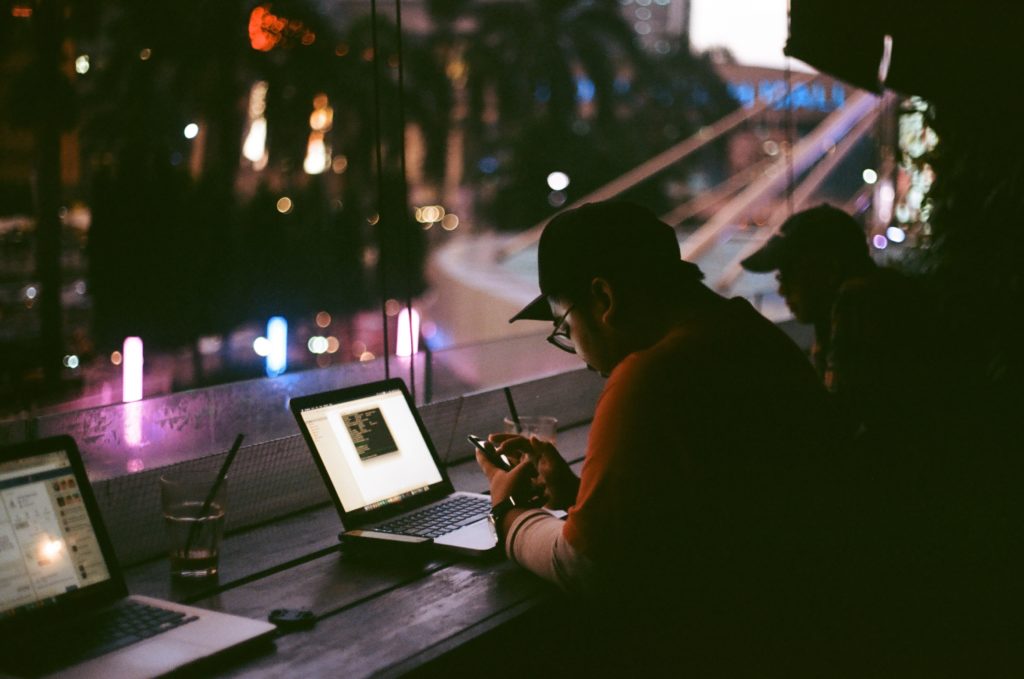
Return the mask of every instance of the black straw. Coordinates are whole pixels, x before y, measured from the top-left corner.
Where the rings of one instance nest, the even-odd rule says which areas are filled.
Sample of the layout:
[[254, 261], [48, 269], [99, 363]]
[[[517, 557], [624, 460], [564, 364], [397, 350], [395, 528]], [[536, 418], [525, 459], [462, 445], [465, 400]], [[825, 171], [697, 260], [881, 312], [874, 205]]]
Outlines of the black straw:
[[507, 402], [511, 417], [515, 425], [516, 433], [521, 433], [523, 429], [512, 395], [510, 387], [505, 387], [504, 390], [505, 397]]
[[[199, 519], [205, 518], [208, 514], [211, 505], [219, 489], [226, 477], [228, 470], [240, 448], [245, 434], [239, 433], [236, 438], [223, 463], [212, 487], [204, 501], [199, 517]], [[184, 547], [184, 555], [187, 557], [190, 551], [191, 545], [195, 538], [199, 527], [199, 520], [192, 525]]]

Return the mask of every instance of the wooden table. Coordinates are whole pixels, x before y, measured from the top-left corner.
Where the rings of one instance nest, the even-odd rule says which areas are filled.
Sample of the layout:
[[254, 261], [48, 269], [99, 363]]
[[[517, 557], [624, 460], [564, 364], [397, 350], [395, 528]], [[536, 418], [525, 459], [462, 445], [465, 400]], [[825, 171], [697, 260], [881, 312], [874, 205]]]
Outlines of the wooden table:
[[[394, 557], [370, 557], [340, 551], [337, 538], [341, 525], [333, 504], [291, 515], [226, 537], [221, 558], [221, 573], [217, 582], [183, 584], [170, 580], [168, 563], [163, 558], [133, 567], [125, 573], [132, 592], [192, 603], [201, 607], [262, 619], [277, 608], [313, 610], [318, 620], [313, 629], [282, 633], [269, 648], [218, 661], [203, 668], [201, 675], [287, 677], [398, 675], [416, 671], [429, 674], [453, 663], [480, 662], [489, 644], [532, 618], [545, 618], [547, 609], [561, 606], [556, 589], [498, 555], [478, 560], [434, 554], [416, 563]], [[589, 427], [583, 426], [560, 433], [559, 448], [579, 473]], [[486, 480], [472, 460], [447, 469], [457, 490], [486, 491]]]

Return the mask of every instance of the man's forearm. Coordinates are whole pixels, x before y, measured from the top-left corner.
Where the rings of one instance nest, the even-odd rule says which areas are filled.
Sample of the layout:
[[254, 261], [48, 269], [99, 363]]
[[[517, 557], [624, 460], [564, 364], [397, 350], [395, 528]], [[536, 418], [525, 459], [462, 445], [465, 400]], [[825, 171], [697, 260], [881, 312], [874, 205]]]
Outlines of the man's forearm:
[[503, 519], [501, 532], [509, 558], [532, 572], [570, 592], [585, 593], [594, 587], [594, 569], [592, 563], [573, 548], [562, 534], [564, 522], [539, 509], [511, 510]]
[[504, 543], [510, 529], [518, 517], [530, 510], [527, 508], [513, 508], [504, 514], [495, 527], [500, 542]]

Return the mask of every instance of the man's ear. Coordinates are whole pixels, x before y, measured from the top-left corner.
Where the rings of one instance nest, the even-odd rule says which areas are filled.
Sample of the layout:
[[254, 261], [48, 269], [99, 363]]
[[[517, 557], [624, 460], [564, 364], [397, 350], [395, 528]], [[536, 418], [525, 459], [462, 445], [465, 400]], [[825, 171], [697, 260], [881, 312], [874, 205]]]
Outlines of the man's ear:
[[594, 306], [596, 317], [601, 319], [604, 323], [610, 325], [616, 320], [618, 311], [617, 299], [614, 290], [610, 284], [606, 279], [599, 277], [595, 277], [591, 282], [590, 290]]
[[838, 288], [842, 283], [844, 279], [844, 267], [838, 258], [831, 258], [822, 262], [820, 266], [820, 280], [824, 281], [830, 288]]

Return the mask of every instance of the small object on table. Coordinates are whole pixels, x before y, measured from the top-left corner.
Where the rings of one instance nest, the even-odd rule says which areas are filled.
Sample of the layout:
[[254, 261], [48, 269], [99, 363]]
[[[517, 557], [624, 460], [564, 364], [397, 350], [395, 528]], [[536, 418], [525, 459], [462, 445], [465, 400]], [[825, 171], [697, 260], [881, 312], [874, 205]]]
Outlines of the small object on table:
[[275, 609], [268, 615], [268, 621], [277, 626], [280, 630], [287, 631], [309, 629], [316, 625], [316, 616], [312, 611], [303, 609]]
[[430, 553], [433, 542], [432, 538], [381, 532], [372, 530], [356, 529], [339, 533], [338, 538], [341, 543], [343, 552], [348, 555], [362, 556], [387, 555], [402, 557], [419, 557]]

